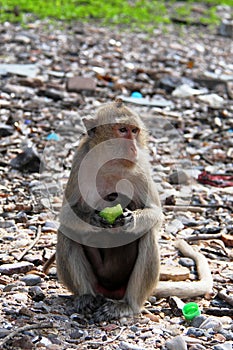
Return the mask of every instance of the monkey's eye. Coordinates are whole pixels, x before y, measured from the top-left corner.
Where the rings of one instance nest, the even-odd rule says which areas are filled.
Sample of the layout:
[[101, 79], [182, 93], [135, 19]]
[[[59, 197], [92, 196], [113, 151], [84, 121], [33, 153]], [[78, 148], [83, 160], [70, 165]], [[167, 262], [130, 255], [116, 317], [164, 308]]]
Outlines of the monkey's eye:
[[139, 129], [137, 128], [133, 128], [132, 131], [133, 134], [137, 134], [139, 131]]
[[126, 127], [120, 127], [119, 129], [120, 133], [127, 133], [127, 131], [128, 131]]

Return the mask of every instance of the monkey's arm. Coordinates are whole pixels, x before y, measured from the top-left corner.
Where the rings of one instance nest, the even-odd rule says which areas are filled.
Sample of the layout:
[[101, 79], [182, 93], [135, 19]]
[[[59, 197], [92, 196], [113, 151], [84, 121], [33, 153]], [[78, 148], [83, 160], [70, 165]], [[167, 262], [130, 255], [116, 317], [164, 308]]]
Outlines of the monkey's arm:
[[[121, 244], [126, 244], [136, 239], [131, 232], [128, 232], [123, 229], [123, 226], [119, 227], [113, 227], [109, 224], [103, 223], [101, 218], [94, 211], [85, 213], [75, 209], [70, 206], [69, 204], [65, 203], [62, 208], [60, 215], [60, 224], [59, 231], [64, 235], [70, 239], [83, 245], [94, 247], [103, 248], [115, 247]], [[88, 220], [84, 221], [85, 214], [87, 219]], [[92, 218], [96, 218], [95, 219], [93, 224]], [[97, 220], [99, 221], [97, 226]]]
[[163, 216], [162, 209], [158, 206], [154, 205], [150, 207], [142, 209], [137, 209], [136, 211], [132, 212], [134, 220], [133, 221], [133, 227], [128, 231], [137, 235], [141, 235], [146, 232], [150, 229], [156, 226], [160, 227], [163, 220]]

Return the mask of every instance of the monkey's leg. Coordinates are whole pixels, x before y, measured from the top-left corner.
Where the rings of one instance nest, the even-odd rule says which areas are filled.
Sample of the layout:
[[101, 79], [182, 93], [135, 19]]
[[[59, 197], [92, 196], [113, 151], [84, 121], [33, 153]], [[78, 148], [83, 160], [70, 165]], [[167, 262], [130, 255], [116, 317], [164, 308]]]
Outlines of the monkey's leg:
[[94, 321], [99, 322], [105, 320], [110, 320], [124, 316], [128, 316], [139, 313], [146, 299], [153, 291], [159, 279], [159, 273], [160, 261], [158, 245], [156, 237], [156, 231], [151, 230], [141, 238], [139, 244], [139, 253], [134, 268], [130, 277], [124, 299], [119, 301], [115, 300], [109, 300], [100, 307], [93, 315]]
[[134, 313], [139, 313], [144, 303], [149, 296], [152, 295], [154, 289], [157, 284], [159, 279], [160, 261], [160, 257], [159, 248], [157, 240], [157, 228], [153, 228], [141, 238], [139, 242], [138, 255], [135, 265], [129, 280], [125, 296], [125, 298], [132, 309]]
[[58, 237], [56, 254], [57, 268], [58, 277], [67, 287], [73, 294], [77, 295], [90, 294], [95, 295], [93, 287], [96, 283], [96, 279], [89, 263], [84, 253], [82, 245], [70, 239], [58, 231]]

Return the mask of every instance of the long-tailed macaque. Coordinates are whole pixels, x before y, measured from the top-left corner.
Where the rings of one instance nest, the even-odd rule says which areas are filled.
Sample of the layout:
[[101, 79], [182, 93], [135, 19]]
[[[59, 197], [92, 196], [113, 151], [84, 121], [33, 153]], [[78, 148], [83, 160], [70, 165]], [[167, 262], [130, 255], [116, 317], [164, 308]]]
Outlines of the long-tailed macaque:
[[[121, 100], [105, 105], [98, 110], [95, 117], [83, 120], [87, 131], [80, 144], [74, 157], [71, 173], [66, 188], [60, 218], [56, 255], [58, 277], [77, 298], [77, 311], [84, 312], [91, 311], [94, 320], [98, 322], [138, 313], [146, 299], [154, 291], [159, 278], [159, 271], [160, 261], [158, 243], [159, 233], [163, 218], [159, 198], [151, 176], [147, 145], [147, 133], [141, 118], [124, 106]], [[98, 214], [106, 207], [112, 207], [120, 203], [124, 212], [111, 224]]]

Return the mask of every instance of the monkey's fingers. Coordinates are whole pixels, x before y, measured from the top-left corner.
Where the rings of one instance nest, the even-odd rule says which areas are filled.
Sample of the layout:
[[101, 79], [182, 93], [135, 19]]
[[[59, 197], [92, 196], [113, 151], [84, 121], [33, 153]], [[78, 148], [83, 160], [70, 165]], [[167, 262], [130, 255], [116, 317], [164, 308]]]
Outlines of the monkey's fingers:
[[129, 305], [125, 302], [112, 300], [109, 300], [106, 302], [100, 307], [94, 313], [92, 318], [95, 323], [98, 323], [104, 321], [110, 321], [114, 319], [118, 319], [124, 316], [129, 316], [133, 314], [133, 312]]
[[95, 214], [91, 217], [90, 222], [91, 225], [99, 227], [104, 228], [112, 227], [113, 226], [109, 224], [106, 219], [102, 218], [98, 213], [93, 213]]
[[131, 211], [127, 210], [119, 217], [115, 220], [114, 227], [118, 227], [123, 226], [121, 227], [125, 230], [131, 229], [129, 228], [133, 227], [134, 219], [133, 213]]

